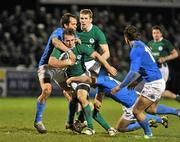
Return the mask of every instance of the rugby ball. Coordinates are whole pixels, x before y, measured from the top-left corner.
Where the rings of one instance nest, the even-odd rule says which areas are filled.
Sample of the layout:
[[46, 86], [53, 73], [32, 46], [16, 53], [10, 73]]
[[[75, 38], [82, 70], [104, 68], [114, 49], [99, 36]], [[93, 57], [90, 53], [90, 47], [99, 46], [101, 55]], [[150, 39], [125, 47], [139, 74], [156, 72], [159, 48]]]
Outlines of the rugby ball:
[[63, 52], [59, 58], [59, 60], [64, 60], [69, 59], [69, 54], [66, 52], [64, 52], [64, 54]]

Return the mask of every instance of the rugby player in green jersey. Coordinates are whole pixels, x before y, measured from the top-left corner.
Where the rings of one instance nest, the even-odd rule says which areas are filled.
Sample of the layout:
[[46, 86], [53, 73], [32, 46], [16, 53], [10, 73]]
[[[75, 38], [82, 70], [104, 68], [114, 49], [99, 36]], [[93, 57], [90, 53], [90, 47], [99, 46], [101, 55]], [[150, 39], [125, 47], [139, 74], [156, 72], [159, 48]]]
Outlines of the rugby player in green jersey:
[[[110, 56], [109, 48], [105, 35], [99, 27], [93, 24], [93, 12], [89, 9], [82, 9], [80, 12], [79, 18], [81, 29], [82, 31], [78, 33], [77, 34], [80, 39], [81, 39], [81, 43], [86, 45], [86, 47], [90, 48], [96, 51], [101, 54], [102, 57], [107, 60]], [[91, 74], [100, 75], [106, 73], [106, 70], [96, 61], [91, 57], [89, 56], [85, 56], [84, 59], [86, 68]], [[97, 87], [97, 94], [103, 94], [102, 89], [99, 87]], [[79, 119], [82, 123], [83, 122], [83, 118], [80, 111], [79, 114], [78, 121]]]
[[[167, 81], [169, 77], [169, 70], [167, 62], [174, 59], [178, 57], [178, 53], [174, 46], [172, 44], [169, 40], [163, 38], [163, 35], [161, 27], [157, 25], [156, 25], [152, 27], [152, 34], [153, 40], [152, 40], [148, 42], [148, 46], [149, 46], [152, 52], [152, 53], [158, 64], [158, 66], [160, 70], [165, 81], [167, 82]], [[172, 92], [168, 90], [164, 90], [166, 91], [162, 94], [162, 97], [164, 97], [176, 100], [176, 101], [180, 102], [180, 97], [177, 93], [177, 95]]]
[[[68, 77], [77, 76], [81, 76], [86, 75], [86, 69], [84, 66], [84, 55], [92, 57], [93, 59], [97, 59], [100, 63], [104, 65], [104, 66], [110, 74], [115, 75], [116, 75], [116, 69], [109, 65], [107, 61], [95, 51], [91, 48], [85, 47], [87, 46], [83, 44], [75, 45], [75, 34], [73, 30], [71, 29], [66, 29], [63, 36], [64, 38], [64, 43], [67, 47], [71, 48], [72, 52], [76, 55], [76, 61], [74, 65], [69, 66], [69, 64], [68, 64], [64, 67], [67, 67], [66, 72]], [[80, 83], [75, 82], [71, 83], [71, 86], [76, 93], [78, 101], [79, 101], [81, 105], [87, 122], [88, 128], [87, 130], [86, 128], [85, 134], [89, 135], [93, 135], [95, 132], [93, 128], [92, 119], [92, 114], [91, 109], [89, 103], [90, 103], [88, 99], [87, 100], [88, 93], [90, 89], [90, 85], [85, 83]], [[49, 60], [49, 65], [59, 67], [63, 67], [59, 64], [60, 60], [58, 60], [62, 53], [60, 50], [58, 50], [54, 49]], [[113, 130], [111, 128], [105, 121], [100, 114], [98, 114], [95, 119], [109, 132], [108, 130], [110, 129]]]

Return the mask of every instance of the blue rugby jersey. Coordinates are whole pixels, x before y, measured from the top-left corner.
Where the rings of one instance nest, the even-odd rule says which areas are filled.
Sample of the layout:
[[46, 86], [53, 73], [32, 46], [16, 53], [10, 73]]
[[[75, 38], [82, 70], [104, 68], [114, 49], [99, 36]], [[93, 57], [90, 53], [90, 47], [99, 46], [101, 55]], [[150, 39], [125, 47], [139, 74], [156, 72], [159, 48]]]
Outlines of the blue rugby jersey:
[[119, 84], [120, 83], [116, 80], [108, 76], [102, 75], [100, 75], [97, 77], [96, 84], [101, 86], [102, 88], [103, 86], [103, 92], [104, 92], [106, 96], [111, 98], [117, 102], [122, 104], [124, 106], [128, 108], [133, 106], [137, 98], [137, 95], [135, 90], [130, 90], [126, 87], [123, 88], [115, 94], [113, 95], [111, 94], [111, 90]]
[[131, 63], [130, 64], [130, 69], [129, 73], [128, 73], [120, 86], [123, 87], [127, 86], [132, 80], [132, 76], [136, 73], [138, 72], [142, 77], [145, 81], [146, 82], [150, 82], [161, 79], [162, 77], [162, 76], [155, 61], [155, 60], [152, 55], [150, 50], [142, 41], [138, 40], [137, 40], [132, 44], [132, 48], [130, 54]]
[[48, 64], [48, 61], [51, 54], [53, 50], [54, 46], [52, 43], [52, 39], [55, 38], [57, 38], [62, 41], [63, 39], [63, 35], [64, 29], [62, 28], [57, 28], [51, 35], [48, 40], [48, 42], [43, 53], [39, 62], [39, 65], [37, 66], [45, 65], [43, 64]]

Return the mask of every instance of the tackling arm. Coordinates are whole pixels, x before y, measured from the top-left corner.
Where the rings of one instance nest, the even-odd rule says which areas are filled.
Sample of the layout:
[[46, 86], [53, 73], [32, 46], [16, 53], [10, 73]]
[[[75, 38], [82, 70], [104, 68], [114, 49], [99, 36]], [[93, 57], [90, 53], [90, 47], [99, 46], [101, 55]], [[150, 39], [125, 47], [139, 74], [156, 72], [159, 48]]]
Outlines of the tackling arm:
[[108, 44], [101, 44], [99, 45], [103, 52], [103, 54], [101, 56], [105, 59], [107, 60], [110, 56], [110, 54]]
[[91, 56], [92, 58], [97, 59], [98, 59], [99, 62], [104, 65], [104, 66], [111, 75], [115, 76], [117, 74], [117, 70], [113, 67], [109, 65], [109, 64], [100, 54], [95, 51], [91, 54]]
[[53, 38], [52, 40], [52, 44], [55, 45], [53, 46], [65, 52], [67, 52], [65, 51], [69, 52], [70, 56], [71, 59], [75, 60], [76, 58], [76, 57], [73, 52], [72, 53], [70, 49], [69, 51], [69, 48], [65, 46], [63, 42], [57, 38]]
[[68, 85], [72, 83], [73, 82], [78, 82], [89, 83], [93, 83], [93, 79], [91, 77], [87, 76], [76, 76], [68, 78], [66, 82], [67, 84]]
[[71, 61], [73, 60], [68, 59], [64, 60], [59, 60], [55, 57], [50, 56], [48, 63], [48, 65], [53, 66], [51, 67], [61, 68], [65, 68], [69, 66], [75, 64]]

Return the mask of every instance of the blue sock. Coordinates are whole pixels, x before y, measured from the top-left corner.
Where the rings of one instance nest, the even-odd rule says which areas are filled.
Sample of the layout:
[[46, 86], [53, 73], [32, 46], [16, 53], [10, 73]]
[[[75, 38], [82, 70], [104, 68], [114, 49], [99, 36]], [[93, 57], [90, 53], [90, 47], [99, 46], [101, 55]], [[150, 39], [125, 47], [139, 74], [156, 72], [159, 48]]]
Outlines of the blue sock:
[[127, 129], [128, 133], [130, 131], [132, 131], [142, 128], [140, 124], [137, 122], [133, 123], [132, 123], [128, 125]]
[[74, 100], [73, 100], [69, 102], [68, 105], [68, 118], [67, 123], [71, 125], [73, 124], [74, 120], [75, 113], [77, 109], [77, 102]]
[[139, 122], [139, 123], [144, 130], [145, 135], [151, 135], [151, 129], [148, 122], [148, 121], [147, 117], [145, 120]]
[[146, 117], [148, 121], [151, 119], [155, 119], [157, 123], [162, 123], [162, 118], [156, 115], [146, 114]]
[[42, 115], [45, 108], [46, 103], [42, 104], [44, 103], [40, 103], [40, 101], [38, 100], [36, 108], [36, 114], [35, 121], [36, 123], [42, 121]]
[[170, 107], [163, 105], [158, 105], [156, 112], [158, 114], [169, 114], [176, 115], [177, 117], [178, 114], [178, 110], [175, 108]]

